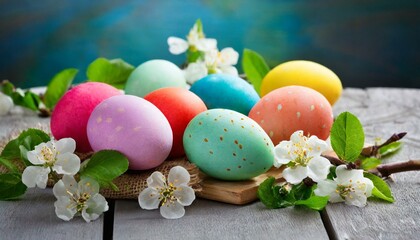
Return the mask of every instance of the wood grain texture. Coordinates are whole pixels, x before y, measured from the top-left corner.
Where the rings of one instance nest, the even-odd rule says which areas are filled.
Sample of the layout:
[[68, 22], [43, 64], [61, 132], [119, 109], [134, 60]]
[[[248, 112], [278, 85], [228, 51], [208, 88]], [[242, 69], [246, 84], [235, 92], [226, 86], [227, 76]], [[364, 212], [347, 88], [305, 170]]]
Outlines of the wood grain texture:
[[271, 176], [275, 177], [276, 181], [279, 182], [283, 179], [281, 173], [284, 168], [272, 168], [267, 172], [256, 177], [250, 180], [244, 181], [225, 181], [219, 180], [209, 177], [205, 177], [201, 183], [202, 189], [197, 195], [202, 198], [223, 202], [228, 203], [240, 205], [246, 204], [257, 200], [257, 190], [260, 183], [267, 179], [267, 177]]
[[137, 201], [116, 201], [114, 219], [114, 240], [147, 239], [226, 239], [233, 240], [238, 239], [242, 240], [247, 239], [328, 239], [326, 231], [323, 226], [319, 213], [299, 208], [278, 209], [276, 210], [267, 209], [259, 202], [242, 206], [238, 206], [201, 199], [197, 199], [191, 206], [186, 208], [186, 214], [183, 218], [176, 220], [167, 220], [162, 218], [158, 210], [149, 211], [140, 209]]
[[[365, 208], [359, 208], [342, 204], [331, 204], [327, 206], [324, 217], [329, 217], [336, 239], [419, 239], [420, 235], [420, 172], [406, 172], [392, 175], [388, 182], [396, 200], [393, 204], [377, 201], [370, 201]], [[359, 117], [364, 127], [366, 134], [366, 141], [374, 142], [375, 138], [380, 137], [384, 140], [394, 133], [407, 131], [407, 136], [401, 141], [405, 144], [400, 151], [388, 158], [384, 158], [384, 163], [390, 162], [405, 161], [409, 159], [420, 159], [420, 90], [374, 88], [365, 90], [357, 89], [346, 89], [341, 99], [334, 108], [335, 116], [343, 111], [350, 111]]]
[[53, 240], [76, 239], [102, 239], [103, 225], [103, 217], [97, 220], [88, 224], [81, 218], [76, 218], [69, 222], [66, 222], [58, 218], [55, 213], [54, 203], [55, 199], [51, 189], [29, 189], [25, 196], [21, 200], [15, 201], [0, 201], [0, 238], [5, 240], [10, 239], [49, 239]]

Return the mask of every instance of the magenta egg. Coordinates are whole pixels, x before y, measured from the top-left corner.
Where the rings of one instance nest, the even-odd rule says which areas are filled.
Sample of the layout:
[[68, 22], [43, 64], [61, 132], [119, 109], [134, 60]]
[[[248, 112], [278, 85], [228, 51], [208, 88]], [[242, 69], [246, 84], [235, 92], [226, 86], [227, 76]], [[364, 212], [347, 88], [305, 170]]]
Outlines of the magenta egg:
[[173, 138], [171, 127], [168, 121], [160, 110], [151, 103], [144, 99], [139, 97], [128, 95], [122, 95], [109, 98], [97, 106], [93, 111], [89, 119], [87, 127], [87, 133], [90, 144], [94, 151], [109, 149], [120, 151], [129, 159], [129, 169], [136, 170], [144, 170], [153, 168], [161, 164], [168, 156], [171, 150]]

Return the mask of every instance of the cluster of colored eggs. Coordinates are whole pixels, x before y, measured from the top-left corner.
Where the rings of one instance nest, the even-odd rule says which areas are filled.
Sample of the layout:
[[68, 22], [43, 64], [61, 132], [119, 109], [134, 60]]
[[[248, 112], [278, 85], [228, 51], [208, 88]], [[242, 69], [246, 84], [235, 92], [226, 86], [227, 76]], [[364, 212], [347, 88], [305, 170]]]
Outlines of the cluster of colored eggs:
[[[86, 83], [78, 85], [66, 93], [58, 103], [51, 116], [51, 130], [55, 138], [72, 137], [77, 141], [77, 151], [84, 152], [111, 149], [117, 150], [126, 155], [129, 160], [129, 168], [133, 170], [142, 170], [154, 168], [168, 158], [186, 156], [204, 172], [213, 177], [225, 180], [243, 180], [252, 178], [268, 170], [273, 164], [274, 156], [273, 147], [283, 140], [287, 140], [295, 130], [304, 130], [306, 134], [316, 135], [322, 139], [328, 138], [333, 119], [330, 102], [335, 100], [327, 99], [321, 93], [304, 86], [312, 81], [304, 82], [300, 77], [303, 86], [290, 86], [278, 88], [276, 81], [293, 76], [293, 68], [273, 69], [263, 81], [261, 92], [264, 96], [260, 99], [259, 95], [250, 84], [240, 78], [221, 74], [212, 74], [198, 81], [187, 90], [182, 71], [175, 64], [162, 60], [153, 60], [142, 64], [130, 75], [125, 88], [126, 95], [111, 86], [101, 83]], [[313, 78], [325, 81], [337, 81], [326, 78], [325, 71], [309, 69], [299, 66], [303, 70], [312, 72]], [[327, 91], [328, 95], [333, 91], [341, 93], [341, 88]], [[325, 74], [320, 78], [319, 73]], [[324, 70], [322, 65], [317, 66]]]

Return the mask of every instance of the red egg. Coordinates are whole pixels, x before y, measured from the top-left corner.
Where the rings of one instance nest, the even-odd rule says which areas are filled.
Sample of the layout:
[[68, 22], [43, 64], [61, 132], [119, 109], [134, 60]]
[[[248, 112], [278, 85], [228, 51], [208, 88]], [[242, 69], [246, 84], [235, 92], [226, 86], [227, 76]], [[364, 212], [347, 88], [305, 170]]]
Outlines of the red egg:
[[110, 97], [122, 94], [119, 90], [107, 84], [96, 82], [89, 82], [78, 85], [70, 90], [59, 100], [52, 113], [50, 125], [51, 125], [51, 131], [55, 139], [68, 138], [68, 137], [73, 138], [76, 142], [76, 149], [80, 152], [86, 152], [93, 151], [89, 143], [86, 130], [89, 117], [95, 107], [104, 100]]
[[298, 130], [303, 130], [305, 135], [315, 135], [319, 138], [325, 140], [328, 138], [333, 121], [332, 107], [326, 98], [318, 92], [310, 88], [299, 86], [289, 86], [277, 89], [264, 96], [250, 111], [249, 116], [251, 118], [261, 125], [261, 126], [270, 137], [275, 145], [284, 140], [289, 140], [291, 135]]
[[172, 129], [173, 135], [173, 145], [169, 157], [179, 157], [185, 155], [183, 144], [183, 134], [189, 122], [198, 114], [207, 110], [207, 108], [203, 101], [195, 94], [183, 88], [170, 87], [168, 88], [162, 88], [154, 91], [145, 96], [144, 98], [154, 104], [159, 109], [160, 109], [168, 120]]

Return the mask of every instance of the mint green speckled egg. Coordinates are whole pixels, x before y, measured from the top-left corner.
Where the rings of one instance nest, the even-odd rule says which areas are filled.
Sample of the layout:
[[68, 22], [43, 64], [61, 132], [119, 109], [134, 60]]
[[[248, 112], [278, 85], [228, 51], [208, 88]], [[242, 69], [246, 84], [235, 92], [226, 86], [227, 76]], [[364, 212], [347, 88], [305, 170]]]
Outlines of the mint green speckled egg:
[[134, 95], [139, 97], [143, 97], [149, 93], [155, 90], [166, 87], [177, 87], [186, 88], [186, 82], [184, 74], [180, 68], [171, 62], [165, 60], [161, 60], [157, 59], [148, 61], [138, 66], [130, 75], [127, 81], [125, 88], [125, 93], [130, 95]]
[[240, 113], [231, 110], [221, 109], [213, 109], [201, 113], [194, 118], [188, 125], [184, 133], [183, 140], [185, 151], [188, 158], [191, 162], [197, 165], [199, 169], [208, 175], [221, 180], [246, 180], [257, 176], [269, 170], [273, 164], [274, 158], [274, 147], [270, 138], [260, 126], [255, 121]]

